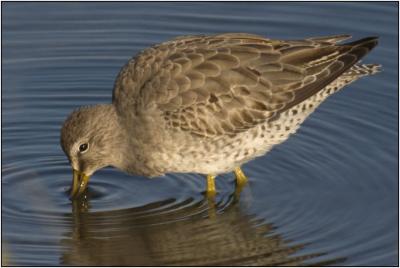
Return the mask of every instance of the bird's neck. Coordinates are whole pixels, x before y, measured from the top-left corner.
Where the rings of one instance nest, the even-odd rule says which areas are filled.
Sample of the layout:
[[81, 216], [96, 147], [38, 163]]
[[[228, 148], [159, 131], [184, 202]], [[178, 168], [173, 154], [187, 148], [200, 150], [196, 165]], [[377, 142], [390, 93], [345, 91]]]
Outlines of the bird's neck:
[[103, 126], [107, 133], [108, 138], [107, 140], [108, 148], [107, 150], [110, 154], [107, 156], [109, 165], [124, 170], [125, 157], [127, 148], [128, 141], [127, 137], [126, 130], [123, 126], [122, 119], [119, 115], [113, 104], [108, 104], [106, 105], [102, 105], [103, 113], [104, 113]]

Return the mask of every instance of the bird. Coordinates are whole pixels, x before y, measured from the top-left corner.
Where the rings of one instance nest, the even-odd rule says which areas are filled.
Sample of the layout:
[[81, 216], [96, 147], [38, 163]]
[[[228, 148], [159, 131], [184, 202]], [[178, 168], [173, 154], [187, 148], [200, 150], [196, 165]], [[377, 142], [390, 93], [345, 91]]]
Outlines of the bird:
[[244, 163], [266, 154], [275, 146], [282, 143], [295, 133], [302, 123], [327, 97], [360, 78], [380, 71], [380, 64], [362, 64], [360, 60], [378, 44], [378, 37], [368, 37], [344, 43], [351, 35], [340, 35], [315, 37], [299, 40], [276, 40], [249, 33], [226, 33], [213, 35], [197, 35], [181, 36], [145, 49], [127, 62], [119, 72], [114, 84], [111, 103], [79, 107], [68, 116], [61, 128], [60, 142], [73, 170], [73, 177], [70, 198], [81, 196], [87, 187], [90, 176], [99, 169], [111, 166], [130, 174], [151, 177], [161, 176], [168, 173], [202, 173], [206, 179], [206, 196], [212, 198], [216, 197], [215, 176], [234, 171], [237, 189], [243, 187], [248, 180], [241, 167]]

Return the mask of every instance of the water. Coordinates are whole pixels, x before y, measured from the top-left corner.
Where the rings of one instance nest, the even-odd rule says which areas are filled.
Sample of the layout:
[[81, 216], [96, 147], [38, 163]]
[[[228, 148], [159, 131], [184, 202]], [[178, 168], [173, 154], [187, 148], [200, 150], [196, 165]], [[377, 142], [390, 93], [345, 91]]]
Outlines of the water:
[[[26, 265], [308, 265], [398, 265], [398, 153], [397, 14], [397, 3], [42, 3], [9, 3], [3, 3], [2, 166], [2, 218], [3, 264]], [[278, 39], [290, 39], [347, 33], [355, 37], [380, 36], [380, 45], [363, 61], [383, 64], [384, 71], [377, 75], [359, 80], [325, 102], [304, 124], [297, 134], [265, 156], [246, 164], [243, 168], [250, 180], [239, 201], [233, 197], [234, 179], [231, 173], [217, 178], [218, 195], [215, 209], [202, 196], [206, 181], [198, 174], [171, 174], [151, 180], [124, 174], [113, 169], [105, 169], [92, 176], [87, 199], [71, 202], [66, 195], [73, 175], [59, 144], [60, 125], [71, 110], [79, 106], [110, 101], [114, 79], [123, 64], [142, 49], [179, 35], [246, 31]]]

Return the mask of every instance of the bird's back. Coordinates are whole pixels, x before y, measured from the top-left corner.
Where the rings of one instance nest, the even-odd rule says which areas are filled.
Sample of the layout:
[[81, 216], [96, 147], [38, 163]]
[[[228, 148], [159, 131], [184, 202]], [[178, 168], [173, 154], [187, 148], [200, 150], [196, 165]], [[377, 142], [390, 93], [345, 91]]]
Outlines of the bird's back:
[[[377, 71], [377, 65], [354, 65], [377, 44], [377, 38], [368, 38], [341, 45], [336, 43], [350, 37], [346, 35], [287, 41], [265, 39], [259, 36], [244, 34], [224, 34], [213, 36], [190, 36], [163, 43], [147, 49], [126, 64], [116, 80], [113, 96], [113, 102], [122, 112], [131, 111], [132, 116], [139, 116], [150, 111], [156, 111], [159, 116], [159, 128], [166, 133], [179, 132], [190, 141], [194, 148], [184, 148], [175, 154], [185, 155], [186, 164], [181, 162], [179, 166], [169, 166], [170, 171], [213, 173], [229, 171], [234, 167], [268, 151], [271, 147], [287, 139], [319, 104], [328, 96], [360, 77]], [[207, 153], [210, 149], [215, 151], [215, 161]], [[188, 154], [195, 149], [196, 157]]]

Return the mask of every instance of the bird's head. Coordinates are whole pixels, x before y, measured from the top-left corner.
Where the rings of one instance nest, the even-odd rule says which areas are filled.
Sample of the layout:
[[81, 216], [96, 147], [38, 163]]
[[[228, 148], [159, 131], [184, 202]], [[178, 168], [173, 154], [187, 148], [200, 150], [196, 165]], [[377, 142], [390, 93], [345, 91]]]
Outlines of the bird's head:
[[73, 170], [73, 179], [70, 196], [74, 198], [80, 195], [86, 189], [90, 176], [96, 171], [104, 167], [115, 164], [118, 160], [118, 152], [117, 147], [120, 139], [119, 134], [120, 130], [117, 116], [113, 105], [98, 105], [86, 107], [82, 107], [72, 112], [63, 124], [61, 131], [61, 146], [69, 160]]

